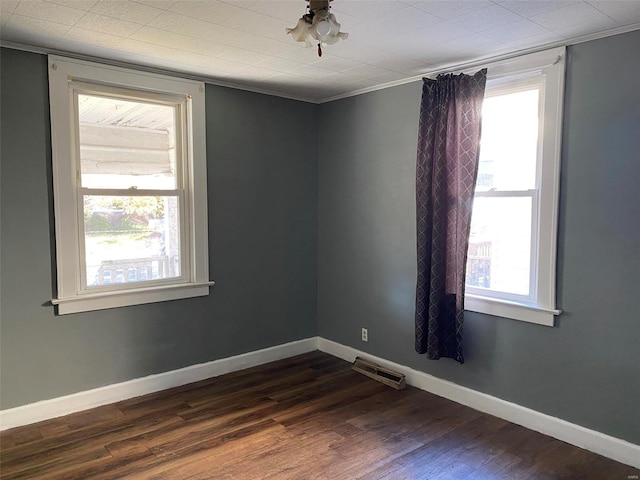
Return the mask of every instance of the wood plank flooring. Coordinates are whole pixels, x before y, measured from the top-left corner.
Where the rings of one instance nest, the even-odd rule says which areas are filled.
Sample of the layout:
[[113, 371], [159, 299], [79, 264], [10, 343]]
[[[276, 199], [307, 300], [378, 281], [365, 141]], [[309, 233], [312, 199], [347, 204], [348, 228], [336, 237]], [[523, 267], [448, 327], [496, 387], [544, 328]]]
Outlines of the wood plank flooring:
[[318, 351], [269, 364], [0, 433], [0, 478], [4, 480], [36, 479], [112, 479], [242, 480], [246, 479], [409, 480], [567, 479], [622, 480], [638, 478], [638, 470], [414, 388], [398, 391], [350, 370], [350, 364]]

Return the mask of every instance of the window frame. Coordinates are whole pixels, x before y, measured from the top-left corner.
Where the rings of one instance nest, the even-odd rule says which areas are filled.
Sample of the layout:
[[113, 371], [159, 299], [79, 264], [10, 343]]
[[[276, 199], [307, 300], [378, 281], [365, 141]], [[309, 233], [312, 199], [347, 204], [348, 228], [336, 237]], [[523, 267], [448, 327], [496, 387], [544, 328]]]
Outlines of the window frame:
[[[59, 315], [207, 295], [213, 282], [209, 281], [208, 234], [205, 127], [205, 89], [203, 83], [90, 62], [49, 55], [49, 79], [52, 149], [57, 280], [57, 296], [51, 300]], [[81, 200], [88, 190], [93, 194], [100, 192], [123, 193], [121, 189], [87, 189], [82, 186], [79, 167], [79, 148], [77, 96], [80, 91], [111, 96], [116, 95], [159, 103], [179, 101], [183, 106], [181, 110], [181, 131], [182, 164], [177, 174], [180, 178], [174, 190], [136, 190], [134, 196], [146, 194], [171, 195], [182, 189], [183, 200], [180, 204], [182, 252], [181, 265], [183, 276], [155, 281], [124, 283], [101, 288], [87, 288], [85, 277], [83, 204]]]
[[79, 250], [80, 292], [88, 294], [92, 293], [127, 290], [133, 288], [128, 282], [114, 283], [97, 287], [88, 285], [86, 274], [86, 247], [83, 210], [84, 197], [89, 195], [100, 196], [126, 197], [159, 196], [176, 197], [179, 203], [181, 276], [159, 279], [147, 279], [144, 284], [136, 283], [135, 285], [153, 286], [183, 283], [191, 276], [190, 262], [183, 261], [190, 258], [188, 236], [186, 232], [190, 231], [189, 219], [185, 209], [185, 180], [189, 175], [190, 163], [187, 156], [186, 140], [189, 133], [187, 122], [187, 99], [184, 95], [152, 94], [119, 87], [91, 84], [84, 82], [69, 82], [74, 107], [71, 112], [73, 125], [72, 133], [76, 159], [80, 159], [80, 144], [79, 137], [80, 125], [78, 97], [84, 95], [107, 98], [116, 98], [132, 101], [144, 102], [173, 107], [176, 130], [176, 159], [179, 163], [176, 169], [176, 184], [173, 189], [103, 188], [87, 187], [82, 184], [82, 173], [79, 162], [75, 161], [77, 184], [77, 200]]
[[[562, 312], [556, 308], [556, 266], [559, 190], [565, 62], [566, 56], [565, 47], [560, 47], [488, 65], [488, 76], [485, 97], [497, 95], [524, 88], [528, 84], [540, 84], [540, 94], [539, 129], [536, 188], [533, 194], [532, 217], [532, 240], [531, 249], [530, 294], [526, 296], [490, 291], [466, 286], [465, 309], [472, 311], [554, 327], [555, 317]], [[476, 196], [499, 196], [499, 192], [477, 192]]]

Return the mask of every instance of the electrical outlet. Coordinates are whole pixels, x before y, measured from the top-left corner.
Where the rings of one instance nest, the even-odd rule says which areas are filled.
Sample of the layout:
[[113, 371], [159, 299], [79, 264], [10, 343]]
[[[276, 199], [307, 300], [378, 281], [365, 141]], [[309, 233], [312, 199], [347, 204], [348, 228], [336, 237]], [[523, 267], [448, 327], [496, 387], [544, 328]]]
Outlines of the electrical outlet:
[[368, 331], [366, 328], [362, 328], [361, 337], [363, 342], [368, 342]]

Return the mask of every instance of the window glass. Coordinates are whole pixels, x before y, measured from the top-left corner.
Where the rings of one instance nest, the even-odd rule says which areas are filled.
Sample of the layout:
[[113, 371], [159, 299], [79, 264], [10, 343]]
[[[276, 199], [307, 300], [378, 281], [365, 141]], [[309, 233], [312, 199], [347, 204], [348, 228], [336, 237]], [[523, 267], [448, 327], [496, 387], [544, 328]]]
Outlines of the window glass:
[[483, 101], [481, 144], [477, 184], [477, 191], [484, 191], [492, 189], [503, 190], [524, 190], [536, 188], [536, 165], [538, 141], [538, 114], [539, 88], [534, 88], [522, 91], [489, 97]]
[[467, 266], [467, 286], [526, 296], [530, 294], [531, 258], [531, 231], [532, 197], [481, 197], [475, 199], [474, 203]]
[[535, 212], [533, 202], [536, 197], [537, 180], [540, 87], [535, 86], [490, 96], [484, 99], [482, 115], [482, 131], [478, 173], [472, 216], [467, 265], [466, 284], [476, 294], [482, 295], [500, 293], [528, 297], [533, 297], [532, 266], [533, 238], [532, 234], [533, 216]]
[[177, 187], [176, 124], [176, 110], [175, 106], [85, 94], [78, 94], [78, 109], [81, 185], [86, 188], [104, 188], [173, 189]]
[[[104, 196], [84, 195], [84, 243], [87, 287], [97, 287], [113, 283], [136, 282], [180, 277], [181, 273], [178, 198], [174, 196], [157, 197], [139, 196]], [[114, 280], [111, 272], [117, 272]]]

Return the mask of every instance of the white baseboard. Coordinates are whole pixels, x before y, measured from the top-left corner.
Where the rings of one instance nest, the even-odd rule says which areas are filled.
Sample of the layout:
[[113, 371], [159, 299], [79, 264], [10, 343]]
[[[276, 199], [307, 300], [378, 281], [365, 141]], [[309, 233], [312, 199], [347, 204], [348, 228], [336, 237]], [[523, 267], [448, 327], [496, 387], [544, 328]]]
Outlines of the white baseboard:
[[317, 350], [317, 336], [231, 357], [148, 376], [81, 392], [0, 411], [0, 431], [41, 421], [147, 394], [179, 386], [274, 361]]
[[418, 388], [495, 416], [634, 467], [640, 468], [640, 446], [536, 411], [453, 383], [413, 369], [320, 337], [314, 337], [260, 350], [111, 385], [52, 399], [0, 411], [0, 430], [26, 425], [111, 403], [198, 381], [312, 351], [319, 350], [351, 362], [359, 355], [405, 374], [407, 383]]
[[479, 411], [487, 413], [552, 437], [636, 468], [640, 468], [640, 446], [563, 420], [456, 384], [417, 370], [366, 353], [323, 338], [318, 338], [318, 349], [324, 352], [351, 362], [359, 355], [382, 365], [405, 374], [407, 383], [418, 388], [472, 408]]

